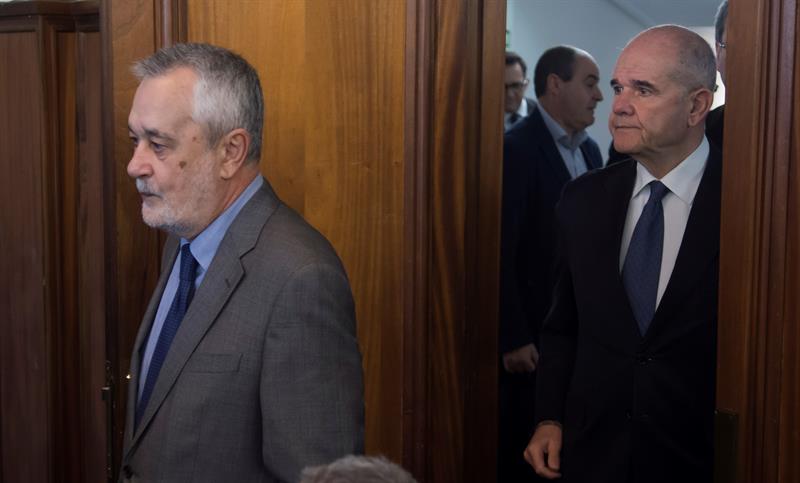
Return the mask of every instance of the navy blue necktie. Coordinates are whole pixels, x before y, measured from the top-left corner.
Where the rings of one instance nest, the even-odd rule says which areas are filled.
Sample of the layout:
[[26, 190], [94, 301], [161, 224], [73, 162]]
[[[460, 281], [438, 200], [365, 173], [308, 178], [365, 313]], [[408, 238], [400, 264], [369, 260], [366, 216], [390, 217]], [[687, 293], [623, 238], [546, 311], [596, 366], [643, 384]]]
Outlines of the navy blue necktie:
[[623, 266], [623, 282], [626, 289], [632, 310], [642, 335], [646, 333], [655, 313], [664, 238], [664, 218], [661, 200], [670, 190], [659, 181], [650, 182], [650, 196], [635, 227]]
[[136, 408], [136, 427], [139, 421], [146, 407], [171, 344], [194, 295], [196, 270], [198, 265], [190, 250], [190, 243], [182, 245], [179, 278], [179, 287], [162, 327], [158, 340], [151, 359], [144, 388]]

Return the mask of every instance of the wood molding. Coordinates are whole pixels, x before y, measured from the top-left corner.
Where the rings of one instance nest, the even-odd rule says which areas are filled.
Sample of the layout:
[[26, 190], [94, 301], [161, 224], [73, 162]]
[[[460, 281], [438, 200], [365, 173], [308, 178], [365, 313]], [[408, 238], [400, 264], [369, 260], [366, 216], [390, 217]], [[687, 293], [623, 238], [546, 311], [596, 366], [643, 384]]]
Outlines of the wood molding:
[[406, 257], [405, 342], [404, 463], [421, 481], [442, 482], [451, 481], [484, 482], [496, 480], [496, 433], [497, 317], [499, 262], [499, 225], [502, 146], [502, 96], [492, 88], [502, 84], [505, 11], [493, 2], [427, 1], [407, 1], [408, 29], [406, 55], [406, 154], [407, 158], [406, 219], [406, 246], [412, 256]]
[[406, 2], [405, 97], [404, 137], [405, 143], [404, 248], [408, 255], [404, 257], [403, 346], [404, 385], [403, 404], [403, 465], [417, 476], [426, 475], [428, 462], [428, 384], [429, 362], [428, 318], [430, 312], [428, 286], [431, 236], [429, 190], [428, 182], [430, 174], [431, 156], [432, 92], [433, 76], [432, 72], [435, 5], [433, 0], [410, 0]]

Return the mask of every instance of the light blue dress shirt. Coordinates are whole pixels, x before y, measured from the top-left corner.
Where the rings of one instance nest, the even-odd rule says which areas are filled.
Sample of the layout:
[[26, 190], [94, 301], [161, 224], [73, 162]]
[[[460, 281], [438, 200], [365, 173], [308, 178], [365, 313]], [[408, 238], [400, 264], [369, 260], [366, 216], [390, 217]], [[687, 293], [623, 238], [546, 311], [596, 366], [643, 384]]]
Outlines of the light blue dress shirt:
[[[259, 174], [230, 206], [221, 214], [205, 229], [192, 240], [180, 239], [181, 247], [187, 243], [191, 243], [190, 250], [198, 264], [195, 282], [195, 290], [200, 286], [222, 240], [228, 229], [243, 207], [262, 186], [264, 182], [263, 178]], [[138, 397], [140, 398], [144, 387], [153, 353], [157, 344], [160, 333], [178, 288], [179, 282], [179, 271], [181, 255], [180, 250], [175, 260], [150, 331], [149, 337], [143, 354], [139, 380]]]
[[576, 178], [587, 171], [587, 164], [580, 149], [580, 145], [589, 137], [586, 131], [581, 131], [570, 137], [567, 133], [547, 112], [540, 103], [538, 107], [539, 111], [542, 115], [544, 121], [553, 138], [566, 167], [572, 179]]

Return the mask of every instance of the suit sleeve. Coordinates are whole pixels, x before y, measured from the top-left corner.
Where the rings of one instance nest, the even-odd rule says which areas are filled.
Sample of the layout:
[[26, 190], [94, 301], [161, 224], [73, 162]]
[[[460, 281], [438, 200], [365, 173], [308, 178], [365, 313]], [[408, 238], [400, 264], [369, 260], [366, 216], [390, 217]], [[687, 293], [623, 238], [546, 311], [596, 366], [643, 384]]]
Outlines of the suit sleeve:
[[526, 226], [529, 216], [527, 188], [528, 180], [524, 152], [513, 137], [507, 136], [504, 145], [502, 209], [501, 220], [500, 294], [499, 350], [502, 354], [533, 342], [534, 338], [529, 325], [528, 316], [524, 306], [527, 284], [524, 274], [528, 264], [524, 257], [526, 251], [521, 249], [526, 242]]
[[[569, 261], [570, 239], [565, 223], [575, 217], [565, 213], [563, 197], [556, 209], [557, 238], [556, 281], [554, 288], [552, 305], [544, 321], [540, 334], [540, 357], [538, 369], [536, 395], [536, 415], [537, 423], [546, 420], [563, 421], [565, 402], [574, 365], [577, 342], [578, 320], [576, 304], [573, 288], [572, 274]], [[569, 195], [565, 188], [564, 197]]]
[[361, 356], [357, 345], [354, 307], [348, 281], [341, 268], [328, 264], [310, 264], [296, 271], [284, 286], [272, 311], [264, 346], [260, 392], [262, 420], [262, 447], [263, 461], [267, 469], [282, 481], [296, 481], [304, 466], [324, 464], [345, 455], [363, 453], [364, 412]]

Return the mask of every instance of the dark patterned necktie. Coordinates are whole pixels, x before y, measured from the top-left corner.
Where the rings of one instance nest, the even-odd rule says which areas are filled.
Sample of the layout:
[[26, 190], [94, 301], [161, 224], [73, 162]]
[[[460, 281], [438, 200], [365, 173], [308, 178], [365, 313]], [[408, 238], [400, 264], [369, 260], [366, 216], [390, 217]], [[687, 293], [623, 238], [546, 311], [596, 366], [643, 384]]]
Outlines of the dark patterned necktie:
[[146, 407], [171, 344], [194, 295], [196, 270], [198, 265], [190, 250], [190, 243], [182, 245], [179, 278], [179, 286], [163, 325], [154, 351], [151, 359], [144, 388], [136, 408], [135, 419], [135, 425], [138, 426], [139, 421]]
[[650, 196], [635, 227], [623, 266], [623, 282], [636, 320], [641, 334], [644, 335], [649, 327], [655, 312], [662, 257], [664, 234], [664, 220], [663, 209], [661, 201], [670, 190], [659, 181], [650, 182]]

